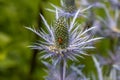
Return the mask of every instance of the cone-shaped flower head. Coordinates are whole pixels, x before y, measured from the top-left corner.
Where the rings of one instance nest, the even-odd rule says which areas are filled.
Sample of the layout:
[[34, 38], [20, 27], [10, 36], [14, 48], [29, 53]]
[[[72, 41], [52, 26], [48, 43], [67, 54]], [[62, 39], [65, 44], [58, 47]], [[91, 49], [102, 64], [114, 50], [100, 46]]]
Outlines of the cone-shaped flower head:
[[72, 13], [76, 11], [74, 10], [77, 10], [75, 3], [75, 0], [63, 0], [63, 9], [67, 12]]
[[[62, 59], [78, 60], [77, 59], [77, 57], [81, 57], [81, 54], [85, 55], [85, 49], [90, 49], [95, 47], [92, 47], [90, 43], [99, 39], [102, 39], [100, 38], [91, 38], [88, 34], [87, 36], [87, 32], [95, 28], [93, 27], [92, 27], [84, 31], [82, 30], [81, 29], [80, 25], [75, 22], [77, 17], [79, 13], [79, 9], [71, 22], [70, 21], [70, 26], [68, 26], [65, 19], [63, 18], [65, 17], [60, 17], [57, 19], [55, 25], [54, 23], [54, 28], [53, 26], [49, 26], [48, 24], [42, 15], [41, 14], [41, 18], [42, 18], [47, 30], [47, 33], [46, 31], [42, 29], [42, 31], [37, 30], [30, 28], [26, 28], [32, 31], [43, 39], [42, 41], [38, 41], [40, 42], [35, 44], [36, 45], [30, 46], [34, 49], [42, 50], [44, 52], [40, 52], [44, 54], [43, 55], [42, 58], [47, 59], [47, 58], [51, 58], [52, 56], [52, 61], [56, 61], [54, 63], [56, 64], [58, 62]], [[58, 18], [58, 14], [56, 12], [56, 14]]]
[[55, 43], [57, 48], [64, 49], [68, 47], [69, 43], [69, 37], [68, 28], [65, 20], [64, 17], [60, 17], [56, 22], [54, 27], [55, 31], [54, 29], [55, 39]]

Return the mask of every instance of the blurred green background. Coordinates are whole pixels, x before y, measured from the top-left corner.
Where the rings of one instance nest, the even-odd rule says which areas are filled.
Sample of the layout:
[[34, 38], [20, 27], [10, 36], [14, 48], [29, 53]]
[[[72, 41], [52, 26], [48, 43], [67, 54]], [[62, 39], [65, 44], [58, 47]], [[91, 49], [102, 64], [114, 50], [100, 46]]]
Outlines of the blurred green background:
[[42, 80], [44, 74], [43, 72], [42, 65], [39, 59], [39, 55], [35, 63], [35, 59], [33, 57], [36, 52], [27, 47], [28, 46], [35, 42], [37, 38], [33, 33], [26, 29], [25, 30], [25, 26], [29, 27], [34, 25], [37, 28], [41, 26], [42, 26], [40, 17], [39, 16], [40, 13], [44, 15], [48, 20], [48, 22], [50, 22], [52, 21], [49, 21], [50, 17], [51, 14], [48, 15], [45, 10], [45, 8], [50, 6], [49, 2], [56, 4], [57, 4], [60, 2], [56, 0], [50, 0], [52, 1], [46, 0], [0, 0], [0, 80], [38, 80]]

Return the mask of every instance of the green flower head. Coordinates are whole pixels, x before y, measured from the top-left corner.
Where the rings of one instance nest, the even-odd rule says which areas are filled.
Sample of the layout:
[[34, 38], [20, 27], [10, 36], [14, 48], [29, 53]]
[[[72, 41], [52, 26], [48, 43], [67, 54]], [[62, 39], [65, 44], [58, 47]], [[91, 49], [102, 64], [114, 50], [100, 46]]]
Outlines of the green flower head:
[[56, 47], [62, 49], [64, 49], [68, 47], [69, 43], [69, 37], [68, 28], [65, 20], [64, 17], [60, 17], [56, 22], [54, 27], [55, 39]]

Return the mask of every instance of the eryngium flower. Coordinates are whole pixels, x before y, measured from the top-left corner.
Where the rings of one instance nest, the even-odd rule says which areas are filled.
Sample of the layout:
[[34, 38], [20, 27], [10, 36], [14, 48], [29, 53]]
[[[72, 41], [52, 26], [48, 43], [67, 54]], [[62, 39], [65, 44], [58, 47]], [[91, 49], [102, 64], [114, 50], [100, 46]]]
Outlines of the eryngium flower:
[[[113, 38], [120, 37], [120, 31], [118, 27], [119, 17], [119, 13], [118, 9], [116, 9], [112, 10], [111, 8], [107, 9], [109, 8], [104, 4], [100, 2], [96, 2], [94, 5], [94, 8], [98, 8], [99, 9], [100, 8], [104, 10], [106, 15], [106, 17], [104, 18], [100, 16], [97, 15], [98, 21], [97, 19], [94, 23], [95, 26], [97, 23], [97, 26], [95, 30], [93, 31], [95, 35], [96, 34], [97, 34], [104, 37]], [[110, 14], [113, 13], [115, 14]], [[112, 11], [114, 12], [111, 12]]]
[[56, 13], [56, 11], [58, 11], [58, 15], [61, 16], [68, 18], [74, 17], [78, 10], [80, 11], [79, 14], [79, 16], [82, 16], [86, 18], [87, 16], [82, 13], [86, 13], [84, 12], [86, 11], [92, 7], [93, 5], [88, 6], [88, 7], [83, 9], [81, 8], [77, 8], [75, 4], [75, 1], [73, 0], [65, 0], [63, 1], [61, 0], [61, 3], [62, 7], [59, 7], [55, 5], [51, 4], [54, 9], [55, 7], [55, 10], [51, 9], [47, 9], [48, 11]]
[[[75, 23], [77, 17], [79, 13], [79, 10], [74, 17], [71, 23], [70, 22], [70, 26], [67, 25], [65, 20], [62, 18], [61, 17], [57, 19], [57, 20], [54, 27], [53, 26], [49, 26], [48, 24], [42, 15], [41, 16], [42, 19], [46, 27], [47, 31], [46, 31], [42, 29], [42, 31], [37, 30], [27, 27], [27, 29], [31, 30], [33, 32], [39, 36], [39, 37], [43, 39], [42, 41], [38, 41], [40, 42], [35, 44], [36, 45], [30, 46], [34, 49], [36, 49], [44, 51], [43, 54], [44, 55], [40, 58], [48, 59], [47, 58], [53, 57], [52, 60], [57, 62], [53, 62], [55, 63], [59, 62], [62, 59], [64, 59], [77, 60], [77, 56], [80, 57], [81, 57], [81, 54], [85, 54], [84, 50], [87, 49], [95, 48], [93, 47], [88, 43], [90, 43], [99, 39], [102, 39], [100, 38], [93, 38], [88, 35], [87, 36], [87, 32], [95, 28], [93, 27], [92, 27], [86, 30], [85, 31], [81, 30], [81, 28], [79, 24]], [[57, 16], [57, 13], [56, 14]]]

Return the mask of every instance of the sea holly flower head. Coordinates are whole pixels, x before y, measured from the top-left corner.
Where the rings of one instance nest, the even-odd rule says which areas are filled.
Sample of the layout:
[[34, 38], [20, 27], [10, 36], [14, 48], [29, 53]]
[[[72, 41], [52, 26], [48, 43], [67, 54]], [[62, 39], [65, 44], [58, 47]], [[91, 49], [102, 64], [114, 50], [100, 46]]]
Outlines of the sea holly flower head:
[[86, 13], [84, 12], [86, 11], [92, 7], [94, 5], [91, 5], [86, 8], [84, 8], [84, 9], [79, 7], [78, 9], [75, 3], [75, 0], [61, 0], [61, 6], [63, 7], [59, 7], [55, 5], [51, 4], [54, 9], [55, 7], [55, 10], [51, 9], [47, 9], [48, 11], [56, 13], [56, 11], [58, 11], [58, 15], [61, 16], [65, 16], [63, 17], [69, 18], [74, 17], [78, 10], [80, 11], [78, 16], [82, 16], [86, 18], [88, 17], [82, 13]]
[[42, 31], [37, 30], [27, 27], [27, 29], [31, 30], [33, 32], [39, 36], [39, 37], [43, 39], [43, 41], [39, 41], [39, 42], [32, 46], [30, 46], [31, 48], [41, 50], [43, 51], [43, 55], [44, 56], [40, 57], [46, 59], [52, 57], [52, 61], [56, 61], [54, 62], [55, 64], [60, 61], [62, 60], [60, 59], [67, 59], [74, 60], [78, 60], [77, 57], [82, 57], [81, 54], [85, 55], [85, 49], [88, 49], [95, 48], [88, 43], [90, 43], [99, 39], [102, 39], [100, 38], [92, 38], [91, 36], [87, 35], [87, 32], [94, 29], [94, 27], [92, 27], [88, 29], [83, 31], [80, 26], [80, 24], [77, 24], [76, 19], [79, 14], [79, 10], [78, 10], [73, 19], [70, 23], [70, 25], [68, 26], [66, 21], [64, 17], [59, 17], [57, 11], [56, 12], [56, 17], [57, 19], [55, 24], [53, 25], [55, 26], [49, 26], [47, 22], [43, 16], [41, 15], [40, 15], [46, 27], [47, 31], [46, 33], [46, 31], [42, 29]]
[[[118, 9], [114, 9], [114, 10], [111, 8], [106, 8], [108, 7], [104, 4], [100, 2], [96, 2], [96, 4], [94, 4], [95, 9], [96, 8], [100, 8], [104, 10], [106, 17], [104, 18], [100, 16], [97, 15], [96, 18], [97, 18], [96, 22], [93, 23], [98, 25], [97, 26], [95, 30], [94, 32], [93, 30], [94, 33], [99, 35], [105, 37], [113, 38], [120, 37], [120, 31], [118, 27], [119, 17], [120, 14], [119, 13]], [[110, 14], [113, 13], [115, 14]]]

